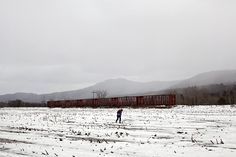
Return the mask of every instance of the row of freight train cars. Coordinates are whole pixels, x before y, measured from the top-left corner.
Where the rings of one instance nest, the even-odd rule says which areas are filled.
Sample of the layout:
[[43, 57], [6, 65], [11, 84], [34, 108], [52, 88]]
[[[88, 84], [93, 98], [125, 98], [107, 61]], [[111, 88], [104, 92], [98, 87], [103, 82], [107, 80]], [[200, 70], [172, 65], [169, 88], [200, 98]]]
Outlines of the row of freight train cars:
[[122, 97], [104, 98], [87, 99], [69, 100], [47, 101], [47, 106], [52, 108], [59, 107], [63, 108], [88, 107], [96, 108], [100, 107], [115, 108], [129, 107], [136, 108], [144, 107], [159, 108], [170, 108], [176, 106], [176, 96], [171, 94], [169, 95], [155, 95], [135, 96]]

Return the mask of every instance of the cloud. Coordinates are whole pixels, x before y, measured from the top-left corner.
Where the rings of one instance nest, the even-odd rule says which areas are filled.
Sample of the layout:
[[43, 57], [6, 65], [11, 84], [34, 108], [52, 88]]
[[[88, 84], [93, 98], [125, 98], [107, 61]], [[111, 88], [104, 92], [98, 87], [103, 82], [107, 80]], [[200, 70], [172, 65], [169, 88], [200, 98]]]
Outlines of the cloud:
[[[76, 1], [48, 0], [34, 1], [26, 0], [20, 1], [0, 1], [0, 78], [2, 93], [17, 91], [35, 91], [42, 92], [60, 90], [74, 89], [86, 85], [107, 79], [119, 77], [132, 78], [140, 81], [161, 80], [174, 80], [186, 78], [201, 72], [222, 69], [231, 69], [236, 68], [236, 64], [234, 60], [236, 47], [234, 41], [236, 34], [235, 9], [236, 5], [236, 1], [206, 0], [182, 0], [178, 1], [174, 0], [158, 1], [125, 0], [117, 1], [102, 0]], [[44, 90], [40, 90], [41, 85], [45, 85]], [[13, 87], [8, 90], [8, 86]], [[27, 90], [25, 87], [27, 83]]]

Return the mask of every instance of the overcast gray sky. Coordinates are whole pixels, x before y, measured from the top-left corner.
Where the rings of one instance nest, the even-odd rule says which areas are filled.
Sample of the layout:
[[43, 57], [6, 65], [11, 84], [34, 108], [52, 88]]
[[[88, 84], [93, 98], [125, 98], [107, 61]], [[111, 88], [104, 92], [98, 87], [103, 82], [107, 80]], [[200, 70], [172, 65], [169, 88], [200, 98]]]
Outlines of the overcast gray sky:
[[236, 0], [231, 0], [0, 0], [0, 94], [19, 92], [27, 92], [44, 93], [78, 89], [97, 82], [112, 78], [125, 78], [138, 81], [163, 81], [185, 79], [202, 72], [226, 69], [236, 69]]

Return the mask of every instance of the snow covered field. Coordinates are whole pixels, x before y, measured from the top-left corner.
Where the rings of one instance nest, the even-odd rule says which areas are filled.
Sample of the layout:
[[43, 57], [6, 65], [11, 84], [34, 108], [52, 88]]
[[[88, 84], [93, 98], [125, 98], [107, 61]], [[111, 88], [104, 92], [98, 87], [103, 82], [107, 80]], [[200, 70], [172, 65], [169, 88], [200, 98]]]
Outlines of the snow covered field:
[[203, 106], [187, 107], [179, 106], [172, 109], [131, 109], [125, 108], [122, 117], [122, 124], [118, 124], [114, 123], [116, 116], [116, 109], [102, 109], [80, 108], [61, 109], [59, 108], [52, 109], [46, 108], [0, 108], [0, 157], [26, 157], [30, 156], [41, 157], [55, 157], [59, 156], [68, 157], [83, 157], [108, 156], [114, 157], [119, 156], [142, 157], [173, 157], [171, 156], [192, 157], [236, 157], [236, 107], [228, 106]]

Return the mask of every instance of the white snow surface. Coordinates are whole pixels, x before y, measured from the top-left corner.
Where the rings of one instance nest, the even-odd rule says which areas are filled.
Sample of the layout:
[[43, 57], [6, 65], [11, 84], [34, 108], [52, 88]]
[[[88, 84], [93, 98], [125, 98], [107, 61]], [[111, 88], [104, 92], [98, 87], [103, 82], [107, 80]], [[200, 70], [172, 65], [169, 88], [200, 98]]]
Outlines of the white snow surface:
[[121, 124], [115, 122], [117, 109], [67, 108], [69, 109], [53, 108], [0, 108], [0, 157], [82, 157], [97, 157], [101, 156], [114, 157], [120, 156], [139, 157], [200, 157], [236, 157], [236, 105], [230, 106], [196, 106], [192, 107], [186, 106], [180, 106], [170, 109], [137, 109], [125, 108], [123, 112]]

